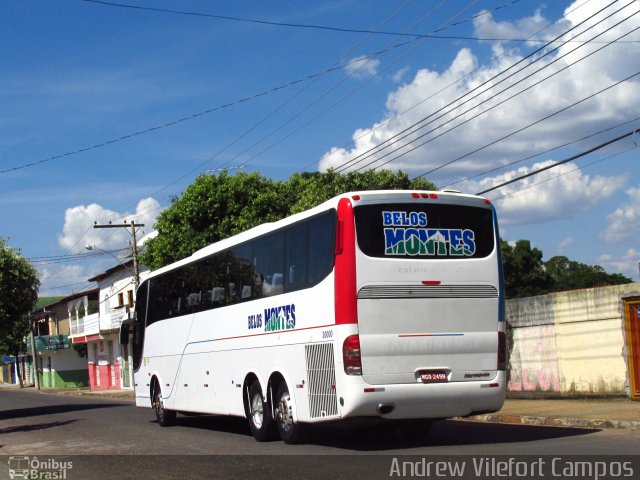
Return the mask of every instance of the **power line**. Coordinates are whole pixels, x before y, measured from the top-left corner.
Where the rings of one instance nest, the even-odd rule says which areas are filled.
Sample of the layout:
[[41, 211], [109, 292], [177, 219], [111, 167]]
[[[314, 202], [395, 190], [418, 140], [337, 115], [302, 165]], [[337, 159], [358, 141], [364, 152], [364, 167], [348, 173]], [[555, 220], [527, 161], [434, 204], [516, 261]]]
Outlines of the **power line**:
[[637, 147], [632, 147], [623, 151], [612, 154], [589, 163], [582, 166], [577, 166], [573, 169], [559, 174], [541, 181], [502, 195], [500, 198], [503, 198], [514, 195], [525, 190], [529, 189], [550, 181], [555, 180], [563, 176], [568, 175], [577, 171], [583, 170], [586, 168], [602, 162], [625, 154]]
[[[223, 104], [171, 121], [117, 137], [86, 147], [42, 159], [6, 169], [0, 170], [0, 174], [7, 173], [31, 167], [55, 160], [83, 153], [156, 131], [173, 126], [222, 110], [242, 104], [310, 80], [323, 75], [346, 68], [355, 63], [362, 61], [362, 58], [355, 59], [342, 65], [336, 66], [317, 73], [296, 79], [264, 91]], [[381, 55], [392, 50], [409, 44], [411, 42], [405, 42], [371, 54], [367, 58]]]
[[[637, 133], [639, 129], [636, 129], [616, 137], [593, 147], [580, 153], [563, 160], [522, 175], [485, 190], [478, 192], [477, 195], [482, 195], [518, 181], [538, 174], [542, 172], [577, 159], [608, 146], [625, 138], [630, 137]], [[640, 72], [639, 72], [632, 76], [640, 75]]]
[[[317, 77], [303, 87], [303, 88], [292, 95], [259, 121], [230, 143], [215, 153], [209, 160], [216, 157], [228, 149], [268, 120], [272, 117], [285, 106], [297, 97], [310, 88], [321, 78]], [[267, 134], [221, 165], [222, 168], [272, 135], [279, 129], [297, 117], [297, 115], [284, 124]], [[360, 46], [364, 44], [371, 35], [367, 35], [366, 37], [358, 42], [335, 60], [328, 68], [335, 67], [341, 61], [351, 54]], [[413, 0], [407, 0], [404, 4], [397, 9], [387, 18], [378, 25], [381, 27], [398, 15]], [[351, 72], [346, 78], [337, 83], [338, 86], [354, 74]], [[439, 8], [446, 0], [441, 0], [440, 4], [431, 11]], [[298, 115], [310, 108], [312, 104], [303, 109]], [[360, 70], [364, 66], [360, 65], [356, 71]]]
[[537, 153], [508, 163], [479, 173], [474, 175], [469, 176], [444, 185], [440, 188], [446, 188], [463, 182], [501, 170], [514, 165], [549, 153], [561, 148], [563, 148], [573, 144], [587, 140], [596, 136], [613, 130], [630, 123], [640, 120], [640, 116], [635, 118], [593, 133], [575, 140], [561, 144], [546, 150]]
[[[356, 138], [342, 145], [341, 149], [345, 149], [350, 145], [355, 145], [357, 141], [371, 134], [380, 128], [402, 117], [402, 116], [455, 85], [463, 81], [475, 73], [481, 71], [485, 65], [480, 65], [463, 76], [453, 81], [446, 86], [437, 91], [401, 112], [369, 129]], [[496, 78], [505, 73], [520, 63], [531, 57], [545, 48], [544, 46], [532, 52], [516, 63], [503, 70], [487, 81], [461, 96], [425, 118], [415, 123], [377, 146], [370, 149], [349, 160], [335, 170], [339, 172], [344, 170], [347, 166], [362, 156], [372, 151], [401, 134], [409, 130], [424, 121], [432, 115], [451, 105]], [[578, 10], [593, 0], [586, 0], [570, 10], [566, 11], [564, 17]], [[533, 33], [529, 38], [530, 39], [551, 27], [554, 24], [550, 24]], [[505, 52], [498, 55], [494, 55], [487, 63], [488, 64], [505, 56]], [[302, 171], [315, 163], [315, 161], [297, 170], [297, 172]], [[324, 157], [325, 159], [334, 155], [339, 150], [335, 150]], [[559, 38], [563, 35], [561, 35], [555, 38]]]
[[118, 249], [116, 250], [102, 250], [102, 251], [73, 254], [64, 255], [46, 256], [31, 257], [27, 258], [32, 264], [39, 266], [79, 261], [92, 259], [107, 255], [114, 255], [127, 249]]
[[[442, 168], [496, 144], [497, 143], [517, 134], [531, 127], [549, 119], [584, 102], [593, 98], [598, 95], [615, 87], [639, 75], [640, 75], [640, 72], [636, 72], [635, 74], [631, 75], [600, 90], [544, 117], [516, 130], [485, 145], [443, 164], [436, 168], [415, 177], [414, 178], [419, 178]], [[419, 148], [421, 145], [415, 148]]]
[[82, 281], [84, 282], [78, 282], [70, 284], [64, 285], [53, 286], [49, 286], [45, 289], [47, 290], [51, 290], [65, 288], [71, 287], [79, 285], [85, 285], [89, 286], [90, 284], [95, 282]]
[[[483, 149], [519, 132], [529, 127], [560, 113], [565, 110], [566, 110], [595, 96], [633, 77], [637, 75], [640, 74], [640, 72], [638, 72], [638, 74], [632, 75], [632, 76], [606, 88], [587, 97], [573, 104], [568, 106], [563, 109], [545, 117], [542, 119], [518, 130], [487, 145], [478, 149], [473, 152], [467, 154], [464, 156], [468, 156], [471, 155], [471, 154]], [[579, 60], [578, 61], [580, 61], [592, 54], [597, 52], [599, 50], [597, 50]], [[460, 158], [456, 159], [455, 159], [447, 164], [451, 163], [460, 159]], [[540, 81], [543, 81], [547, 79], [544, 79]], [[424, 174], [420, 176], [423, 176], [427, 174]], [[558, 73], [560, 72], [556, 72], [556, 74]], [[414, 178], [418, 178], [420, 177], [416, 177]], [[577, 61], [576, 62], [573, 63], [577, 63]], [[605, 47], [600, 47], [603, 48]], [[567, 68], [569, 67], [564, 67]]]
[[[404, 37], [409, 37], [418, 39], [427, 37], [436, 39], [451, 40], [485, 41], [547, 43], [546, 39], [534, 39], [464, 36], [456, 35], [438, 35], [431, 33], [421, 34], [417, 33], [362, 29], [328, 26], [324, 25], [280, 22], [239, 17], [169, 9], [111, 2], [99, 0], [79, 0], [81, 1], [105, 6], [128, 9], [185, 16], [209, 18], [214, 19], [272, 26], [305, 29], [311, 29], [337, 32]], [[456, 26], [491, 13], [489, 11], [483, 11], [451, 26]], [[493, 9], [499, 10], [520, 2], [521, 0], [514, 0]], [[562, 41], [562, 43], [579, 42], [582, 41], [573, 39]], [[638, 43], [640, 40], [631, 40], [627, 43]]]
[[[536, 82], [522, 90], [490, 107], [484, 111], [476, 114], [446, 131], [400, 154], [386, 162], [383, 165], [403, 156], [419, 148], [453, 130], [473, 120], [478, 117], [516, 97], [556, 75], [596, 53], [608, 45], [605, 45], [557, 71], [545, 78]], [[492, 142], [436, 167], [414, 178], [422, 177], [441, 169], [471, 155], [480, 151], [543, 121], [548, 119], [601, 93], [637, 75], [635, 74], [591, 95], [583, 99], [546, 116], [541, 119], [496, 140]], [[452, 119], [424, 134], [417, 138], [421, 138], [453, 120]], [[467, 113], [473, 109], [462, 112]], [[640, 29], [638, 27], [632, 31]], [[399, 148], [404, 148], [408, 144]], [[623, 35], [628, 35], [630, 32]]]
[[[402, 56], [394, 60], [382, 70], [369, 78], [327, 107], [319, 113], [281, 138], [246, 160], [245, 163], [250, 162], [303, 129], [344, 101], [383, 72], [391, 68]], [[349, 78], [355, 74], [355, 72], [349, 75], [338, 82], [316, 100], [285, 122], [258, 141], [234, 157], [237, 158], [254, 146], [260, 143], [271, 136], [296, 119], [313, 106], [317, 104], [338, 88], [341, 84], [346, 82]], [[479, 0], [473, 0], [465, 7], [440, 27], [438, 29], [447, 28], [454, 23], [452, 21], [472, 6]], [[426, 18], [430, 16], [444, 2], [442, 2], [412, 25], [410, 28], [422, 22]], [[362, 64], [356, 72], [366, 65]], [[419, 44], [414, 43], [414, 49]]]
[[[317, 79], [317, 78], [312, 81], [311, 85], [306, 86], [305, 88], [295, 94], [287, 100], [282, 105], [278, 107], [268, 115], [252, 127], [247, 131], [241, 135], [235, 140], [226, 146], [221, 149], [215, 154], [211, 157], [215, 157], [227, 149], [249, 133], [280, 109], [283, 105], [287, 103], [292, 99], [299, 95], [303, 91], [309, 88]], [[172, 182], [166, 186], [157, 191], [152, 196], [166, 189], [172, 185], [196, 171], [200, 169], [212, 159], [210, 158], [204, 162]], [[256, 142], [242, 152], [236, 155], [231, 159], [223, 163], [222, 166], [227, 164], [237, 158], [242, 154], [254, 146], [260, 143], [270, 136], [275, 133], [279, 129], [276, 129], [269, 134], [265, 136], [260, 140]], [[274, 146], [278, 143], [284, 139], [282, 139], [277, 142], [273, 144], [250, 158], [248, 160], [245, 164], [252, 160]], [[340, 59], [344, 58], [352, 51], [364, 42], [364, 39], [339, 58], [330, 68], [334, 66]], [[429, 12], [420, 21], [424, 20], [424, 18], [429, 16], [447, 0], [443, 0]], [[395, 12], [386, 20], [380, 25], [383, 25], [386, 23], [398, 13], [406, 4]], [[472, 5], [478, 2], [478, 0], [473, 0], [470, 4], [457, 15], [452, 18], [455, 18], [462, 13]], [[278, 128], [281, 128], [292, 120], [290, 120]], [[339, 81], [338, 85], [344, 82], [346, 79]], [[307, 106], [303, 111], [307, 110], [311, 106]], [[440, 27], [439, 29], [447, 28], [446, 24], [444, 27]], [[328, 94], [324, 94], [321, 98], [323, 98]], [[414, 23], [416, 26], [419, 22]], [[293, 119], [297, 118], [298, 114]], [[286, 138], [292, 134], [289, 134]], [[305, 127], [308, 123], [304, 125]], [[365, 59], [368, 57], [364, 57]]]
[[[389, 138], [377, 145], [347, 161], [336, 170], [341, 171], [349, 166], [353, 166], [410, 136], [441, 118], [451, 113], [458, 108], [486, 93], [492, 88], [511, 78], [555, 51], [560, 47], [556, 47], [543, 55], [502, 79], [493, 86], [491, 82], [544, 49], [547, 45], [537, 49], [510, 66], [494, 75], [489, 79], [435, 111]], [[550, 66], [571, 53], [584, 46], [583, 44], [564, 54], [548, 64], [540, 68], [527, 77], [523, 78], [504, 89], [463, 112], [457, 114], [452, 118], [401, 146], [359, 168], [361, 170], [410, 145], [410, 143], [423, 137], [446, 125], [481, 106], [501, 94], [528, 79], [533, 75]], [[573, 31], [618, 1], [616, 0], [556, 37], [559, 38]], [[633, 3], [632, 1], [577, 35], [583, 34], [609, 18]], [[477, 115], [457, 125], [443, 133], [420, 145], [421, 146], [466, 123], [479, 115]], [[413, 150], [395, 157], [376, 168], [387, 164]], [[513, 98], [513, 96], [484, 111], [488, 111]], [[460, 101], [474, 92], [479, 92], [459, 104], [455, 105]], [[591, 40], [611, 30], [614, 26], [595, 36]], [[487, 84], [491, 87], [482, 91], [478, 91]], [[609, 42], [606, 47], [614, 42]]]
[[[201, 163], [164, 187], [151, 194], [152, 197], [163, 191], [195, 172], [201, 169], [214, 158], [222, 153], [246, 136], [271, 117], [282, 108], [291, 101], [314, 84], [321, 77], [317, 77], [302, 89], [291, 96], [269, 114], [255, 124], [246, 131], [224, 147], [220, 149], [205, 161]], [[363, 44], [366, 39], [356, 42], [356, 45], [340, 56], [336, 61], [331, 64], [329, 68], [334, 67], [339, 64], [340, 60], [345, 58], [359, 46]], [[385, 24], [399, 13], [403, 9], [413, 0], [408, 0], [379, 25], [381, 26]], [[148, 206], [141, 212], [135, 212], [140, 214], [146, 210], [149, 213], [159, 209], [154, 206], [150, 211]], [[91, 226], [76, 243], [76, 245], [80, 242], [81, 238], [85, 236], [91, 228]], [[222, 166], [228, 164], [231, 160], [223, 163]], [[443, 0], [441, 4], [447, 1]], [[159, 208], [163, 208], [161, 204]]]
[[[157, 191], [154, 195], [164, 190], [170, 186], [176, 183], [183, 178], [184, 178], [200, 168], [207, 163], [208, 163], [209, 160], [205, 161], [207, 162], [204, 162], [200, 165], [186, 174], [175, 180], [170, 184]], [[445, 25], [444, 27], [440, 27], [439, 30], [442, 30], [451, 26], [451, 24], [449, 25]], [[150, 211], [152, 211], [158, 209], [155, 207], [152, 208], [154, 209]], [[348, 54], [345, 54], [341, 57], [343, 58]], [[502, 7], [496, 7], [496, 9], [500, 9]], [[391, 48], [396, 47], [393, 45], [391, 45]], [[85, 232], [85, 233], [83, 236], [87, 234], [89, 232]], [[75, 243], [77, 244], [80, 240], [77, 240], [79, 241]], [[227, 148], [229, 147], [225, 147], [225, 149]], [[354, 61], [350, 62], [353, 63], [353, 62]], [[445, 2], [440, 2], [443, 3]], [[478, 0], [474, 0], [476, 1]], [[475, 3], [474, 1], [473, 3]], [[436, 6], [435, 8], [437, 8]], [[234, 141], [233, 143], [235, 143]], [[227, 161], [226, 163], [228, 163]], [[454, 17], [455, 19], [455, 16]], [[335, 66], [335, 63], [334, 64]], [[295, 98], [295, 95], [294, 96]], [[161, 206], [162, 208], [162, 205]]]
[[[363, 58], [373, 58], [389, 52], [397, 48], [403, 47], [421, 38], [427, 38], [430, 34], [426, 34], [411, 40], [399, 43], [350, 61], [344, 64], [332, 67], [325, 70], [296, 79], [272, 88], [223, 104], [171, 121], [107, 140], [103, 142], [64, 153], [52, 156], [6, 169], [0, 170], [0, 174], [7, 173], [31, 167], [52, 161], [97, 149], [116, 143], [180, 124], [218, 111], [239, 105], [313, 79], [348, 67], [356, 63], [361, 62]], [[494, 7], [491, 11], [502, 9], [521, 0], [514, 0], [498, 7]], [[432, 33], [450, 28], [465, 21], [469, 21], [475, 17], [471, 17], [455, 24], [445, 27]]]

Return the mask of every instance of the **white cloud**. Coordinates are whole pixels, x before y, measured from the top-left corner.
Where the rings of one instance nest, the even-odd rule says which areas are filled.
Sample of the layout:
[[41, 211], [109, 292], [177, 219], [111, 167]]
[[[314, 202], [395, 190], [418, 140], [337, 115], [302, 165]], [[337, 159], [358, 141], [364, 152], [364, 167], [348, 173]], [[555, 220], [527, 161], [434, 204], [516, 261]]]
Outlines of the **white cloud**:
[[613, 212], [607, 216], [608, 225], [607, 229], [600, 232], [600, 236], [605, 242], [610, 243], [620, 242], [640, 238], [640, 187], [634, 188], [627, 189], [628, 201], [621, 205]]
[[549, 21], [542, 16], [540, 10], [536, 10], [533, 16], [527, 17], [511, 22], [502, 22], [494, 20], [492, 13], [485, 11], [479, 13], [483, 14], [475, 17], [474, 22], [475, 34], [482, 38], [502, 38], [506, 39], [513, 38], [523, 39], [528, 38], [549, 24]]
[[[422, 174], [486, 145], [576, 102], [634, 73], [640, 63], [640, 43], [625, 43], [610, 46], [477, 118], [470, 119], [488, 107], [520, 91], [600, 47], [603, 43], [578, 43], [564, 43], [557, 52], [553, 52], [522, 72], [498, 85], [494, 76], [522, 59], [524, 55], [518, 49], [504, 50], [501, 56], [476, 71], [478, 60], [470, 50], [462, 48], [448, 67], [441, 72], [428, 69], [420, 69], [409, 84], [402, 85], [388, 94], [384, 118], [370, 127], [358, 129], [353, 133], [354, 147], [349, 150], [334, 147], [320, 159], [320, 169], [337, 168], [419, 122], [423, 128], [413, 136], [389, 146], [374, 157], [367, 158], [349, 168], [371, 168], [393, 160], [387, 167], [406, 170], [411, 174]], [[483, 150], [426, 177], [437, 182], [445, 176], [458, 178], [473, 173], [479, 173], [513, 160], [575, 139], [633, 118], [640, 109], [640, 81], [627, 82]], [[513, 22], [496, 22], [489, 16], [475, 26], [481, 32], [520, 37], [538, 29], [547, 22], [538, 12], [534, 16]], [[567, 19], [553, 25], [551, 30], [574, 26], [605, 5], [604, 1], [594, 0], [575, 10]], [[486, 81], [494, 88], [452, 111], [448, 105]], [[636, 15], [599, 39], [612, 39], [640, 25], [640, 16]], [[631, 7], [613, 16], [594, 30], [600, 32], [632, 13]], [[521, 83], [477, 109], [463, 113], [520, 79]], [[534, 72], [579, 46], [578, 50], [539, 73]], [[464, 120], [470, 121], [447, 134], [436, 137]], [[466, 101], [487, 88], [483, 87], [461, 101]], [[590, 31], [579, 39], [589, 40], [595, 33]], [[602, 19], [614, 9], [609, 9], [595, 18]], [[575, 31], [585, 30], [587, 23]], [[553, 36], [548, 31], [543, 36]], [[426, 135], [418, 140], [416, 135]]]
[[39, 276], [41, 283], [39, 294], [42, 296], [69, 295], [71, 292], [84, 290], [90, 288], [91, 284], [87, 280], [90, 276], [83, 266], [77, 265], [59, 265], [53, 264], [38, 268]]
[[571, 236], [569, 236], [559, 242], [557, 249], [557, 254], [562, 255], [566, 250], [566, 249], [574, 245], [575, 241], [575, 239]]
[[[578, 170], [575, 164], [567, 163], [505, 186], [487, 194], [493, 200], [499, 215], [501, 225], [512, 225], [542, 223], [562, 218], [569, 218], [578, 213], [587, 212], [605, 198], [610, 197], [625, 186], [626, 180], [624, 176], [613, 176], [609, 177], [597, 176], [593, 177]], [[552, 164], [552, 160], [535, 164], [531, 167], [522, 167], [494, 177], [484, 179], [478, 182], [465, 182], [462, 190], [473, 192], [487, 189]]]
[[362, 56], [353, 58], [347, 65], [346, 68], [347, 73], [357, 79], [365, 79], [374, 76], [378, 73], [380, 65], [380, 60], [373, 58]]
[[150, 197], [139, 201], [135, 212], [120, 213], [105, 208], [98, 204], [82, 205], [66, 209], [63, 233], [58, 236], [59, 245], [72, 253], [84, 252], [87, 244], [103, 249], [113, 250], [125, 247], [131, 239], [129, 231], [125, 228], [97, 230], [93, 229], [94, 222], [105, 224], [111, 222], [115, 224], [133, 220], [145, 224], [144, 232], [151, 232], [157, 216], [162, 209], [158, 201]]
[[602, 255], [598, 258], [598, 263], [607, 271], [611, 273], [621, 273], [628, 276], [633, 279], [638, 279], [639, 273], [640, 251], [631, 248], [623, 255], [619, 257], [615, 257], [608, 254]]
[[404, 67], [396, 72], [392, 77], [392, 81], [395, 83], [401, 83], [403, 80], [406, 74], [410, 71], [410, 67]]

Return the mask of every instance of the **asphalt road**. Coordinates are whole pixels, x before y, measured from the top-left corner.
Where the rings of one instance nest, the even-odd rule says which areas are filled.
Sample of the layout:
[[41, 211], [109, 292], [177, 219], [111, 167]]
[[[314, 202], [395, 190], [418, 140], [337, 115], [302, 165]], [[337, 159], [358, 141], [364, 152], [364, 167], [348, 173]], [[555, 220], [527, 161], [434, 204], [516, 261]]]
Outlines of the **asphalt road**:
[[[355, 422], [317, 426], [312, 429], [306, 444], [290, 446], [279, 441], [259, 443], [254, 440], [244, 419], [212, 416], [179, 416], [176, 427], [161, 428], [156, 422], [152, 410], [134, 407], [131, 402], [116, 399], [53, 395], [2, 388], [0, 392], [0, 480], [8, 477], [8, 456], [37, 456], [40, 462], [50, 459], [74, 462], [74, 470], [65, 471], [66, 478], [249, 478], [254, 475], [260, 478], [290, 478], [388, 478], [394, 467], [394, 458], [433, 459], [464, 461], [490, 456], [512, 457], [522, 455], [551, 457], [579, 455], [594, 458], [599, 455], [617, 455], [615, 461], [632, 460], [638, 464], [636, 474], [640, 474], [640, 431], [624, 430], [597, 430], [471, 423], [460, 421], [438, 422], [428, 436], [404, 436], [392, 426], [379, 422]], [[474, 473], [470, 476], [449, 475], [445, 478], [479, 478]], [[464, 474], [472, 474], [470, 467]]]

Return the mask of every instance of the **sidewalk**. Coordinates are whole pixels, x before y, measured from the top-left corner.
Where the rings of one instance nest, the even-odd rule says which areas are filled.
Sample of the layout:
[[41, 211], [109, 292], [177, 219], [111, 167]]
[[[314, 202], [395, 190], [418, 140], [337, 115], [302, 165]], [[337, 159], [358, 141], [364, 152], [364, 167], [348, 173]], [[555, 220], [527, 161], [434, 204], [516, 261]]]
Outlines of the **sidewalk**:
[[76, 396], [97, 397], [108, 398], [129, 399], [133, 401], [135, 397], [134, 390], [90, 390], [89, 387], [73, 388], [42, 388], [38, 390], [33, 386], [27, 386], [21, 389], [20, 389], [18, 385], [0, 384], [0, 388], [14, 389], [26, 392], [45, 394], [49, 394], [71, 396]]
[[463, 420], [478, 422], [529, 425], [600, 429], [605, 428], [640, 430], [640, 402], [621, 398], [609, 399], [507, 399], [502, 409], [498, 412], [491, 414], [485, 414], [467, 418]]
[[[489, 423], [599, 429], [606, 428], [640, 430], [640, 402], [622, 398], [566, 399], [518, 399], [508, 398], [499, 412], [458, 419], [458, 420]], [[22, 390], [44, 394], [114, 398], [133, 401], [135, 396], [133, 390], [92, 391], [87, 388], [75, 389], [43, 389], [39, 392], [33, 387], [28, 387]], [[0, 387], [17, 388], [11, 385], [0, 385]]]

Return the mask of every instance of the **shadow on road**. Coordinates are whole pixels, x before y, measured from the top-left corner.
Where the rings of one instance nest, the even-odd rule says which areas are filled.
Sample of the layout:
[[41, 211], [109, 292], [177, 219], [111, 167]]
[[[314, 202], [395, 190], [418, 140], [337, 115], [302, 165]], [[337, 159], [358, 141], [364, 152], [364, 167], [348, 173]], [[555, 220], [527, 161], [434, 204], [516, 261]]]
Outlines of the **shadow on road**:
[[92, 403], [90, 404], [72, 404], [50, 405], [26, 408], [18, 409], [0, 410], [0, 420], [4, 420], [44, 415], [49, 415], [61, 413], [73, 412], [94, 409], [120, 407], [123, 406], [130, 406], [130, 404], [122, 403], [112, 403], [108, 404], [100, 403]]
[[68, 420], [66, 421], [59, 421], [47, 423], [34, 424], [30, 425], [22, 425], [4, 428], [0, 430], [0, 434], [19, 433], [35, 431], [57, 427], [67, 425], [75, 422], [78, 420]]
[[[601, 431], [596, 429], [583, 429], [573, 428], [480, 423], [449, 420], [436, 422], [431, 431], [424, 435], [414, 432], [406, 433], [391, 422], [374, 419], [354, 419], [339, 423], [309, 425], [306, 444], [317, 445], [362, 452], [379, 452], [387, 450], [406, 449], [433, 446], [450, 446], [516, 443], [589, 435]], [[246, 419], [235, 417], [209, 416], [178, 416], [177, 426], [204, 429], [247, 436], [251, 435]]]
[[[252, 436], [246, 419], [238, 417], [207, 415], [192, 415], [188, 416], [178, 415], [177, 421], [177, 425], [191, 428], [195, 428], [242, 435]], [[152, 423], [158, 423], [154, 419]]]
[[373, 420], [370, 425], [354, 423], [351, 427], [347, 424], [322, 425], [312, 426], [309, 444], [321, 445], [356, 451], [381, 451], [401, 448], [405, 449], [432, 446], [452, 446], [515, 443], [588, 435], [600, 431], [584, 429], [496, 424], [488, 424], [449, 420], [436, 422], [431, 431], [423, 435], [414, 432], [407, 434], [396, 428], [392, 424]]

